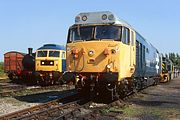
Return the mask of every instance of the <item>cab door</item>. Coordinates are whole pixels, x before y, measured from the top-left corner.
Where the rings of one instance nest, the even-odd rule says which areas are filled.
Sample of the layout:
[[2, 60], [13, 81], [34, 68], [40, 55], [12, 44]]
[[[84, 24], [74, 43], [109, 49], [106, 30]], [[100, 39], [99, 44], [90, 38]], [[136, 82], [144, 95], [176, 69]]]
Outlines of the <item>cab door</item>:
[[135, 57], [136, 53], [135, 42], [136, 35], [135, 37], [135, 33], [132, 29], [130, 32], [130, 66], [131, 72], [134, 72], [135, 68], [135, 67], [136, 62], [135, 64], [136, 59], [136, 55]]
[[64, 51], [61, 52], [62, 65], [62, 72], [66, 71], [66, 52]]

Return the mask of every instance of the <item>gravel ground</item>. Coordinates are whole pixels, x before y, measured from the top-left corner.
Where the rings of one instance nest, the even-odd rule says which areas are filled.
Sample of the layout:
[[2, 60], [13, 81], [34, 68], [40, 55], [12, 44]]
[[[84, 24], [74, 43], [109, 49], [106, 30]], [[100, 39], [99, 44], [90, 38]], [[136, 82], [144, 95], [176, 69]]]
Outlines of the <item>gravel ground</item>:
[[63, 96], [67, 95], [66, 93], [68, 92], [73, 93], [74, 91], [74, 87], [72, 86], [69, 87], [65, 86], [64, 87], [56, 89], [57, 90], [41, 90], [34, 92], [29, 92], [31, 91], [25, 92], [25, 91], [19, 95], [11, 97], [0, 97], [0, 116], [3, 115], [20, 110], [27, 108], [43, 103], [59, 98], [63, 97]]

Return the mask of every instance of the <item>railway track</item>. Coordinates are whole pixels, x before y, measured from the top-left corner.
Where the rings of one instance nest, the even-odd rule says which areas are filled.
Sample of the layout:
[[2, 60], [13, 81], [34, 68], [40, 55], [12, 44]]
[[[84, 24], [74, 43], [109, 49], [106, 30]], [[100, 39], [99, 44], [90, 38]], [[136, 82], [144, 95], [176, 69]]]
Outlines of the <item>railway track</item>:
[[106, 104], [100, 107], [92, 107], [95, 106], [91, 104], [94, 103], [89, 99], [81, 98], [77, 95], [79, 94], [68, 95], [67, 97], [58, 99], [42, 104], [29, 108], [15, 112], [5, 115], [0, 117], [0, 120], [20, 120], [18, 119], [25, 120], [29, 119], [42, 120], [51, 120], [78, 119], [95, 119], [99, 117], [100, 113], [101, 112], [96, 112], [98, 111], [112, 105], [124, 106], [125, 103], [121, 100], [118, 100], [109, 104]]
[[22, 85], [6, 84], [2, 84], [1, 82], [0, 87], [0, 97], [15, 96], [25, 91], [29, 92], [27, 91], [36, 92], [46, 90], [56, 90], [60, 88], [63, 88], [61, 89], [66, 88], [70, 89], [73, 87], [71, 86], [60, 85], [48, 86], [43, 87], [39, 86], [28, 86]]
[[26, 86], [20, 85], [9, 83], [3, 82], [1, 83], [0, 84], [0, 97], [11, 96], [16, 93], [26, 88], [24, 87]]
[[11, 113], [6, 115], [0, 116], [0, 120], [10, 120], [29, 119], [43, 119], [51, 117], [51, 118], [56, 117], [58, 117], [53, 115], [54, 113], [59, 111], [61, 114], [61, 115], [68, 111], [70, 111], [80, 106], [77, 104], [78, 100], [78, 95], [75, 93], [72, 94], [72, 93], [67, 96], [63, 98], [58, 99], [50, 101], [49, 102], [38, 105], [22, 110]]

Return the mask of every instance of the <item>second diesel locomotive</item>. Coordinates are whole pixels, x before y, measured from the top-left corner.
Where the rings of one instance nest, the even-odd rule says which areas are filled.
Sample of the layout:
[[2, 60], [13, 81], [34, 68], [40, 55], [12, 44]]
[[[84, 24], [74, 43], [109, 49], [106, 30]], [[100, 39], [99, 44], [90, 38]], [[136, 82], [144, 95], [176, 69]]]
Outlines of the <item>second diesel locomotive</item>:
[[38, 49], [37, 48], [36, 54], [37, 52], [35, 62], [36, 62], [35, 69], [35, 77], [37, 82], [42, 85], [56, 84], [56, 82], [58, 82], [61, 77], [63, 73], [66, 69], [66, 55], [65, 46], [61, 45], [51, 44], [46, 44]]
[[106, 11], [104, 12], [96, 12], [80, 13], [75, 19], [75, 24], [70, 27], [69, 30], [66, 49], [67, 53], [67, 69], [69, 72], [65, 75], [64, 79], [75, 82], [76, 86], [80, 93], [86, 93], [84, 94], [92, 93], [103, 96], [108, 96], [108, 93], [114, 100], [114, 97], [119, 97], [125, 94], [129, 93], [135, 89], [141, 89], [142, 87], [154, 84], [157, 84], [160, 79], [161, 69], [161, 56], [157, 49], [151, 44], [147, 41], [134, 29], [129, 24], [124, 21], [119, 19], [111, 12]]
[[162, 82], [167, 82], [174, 78], [175, 77], [174, 74], [174, 68], [173, 64], [171, 60], [165, 57], [162, 57], [162, 70], [160, 83], [161, 82], [164, 83]]

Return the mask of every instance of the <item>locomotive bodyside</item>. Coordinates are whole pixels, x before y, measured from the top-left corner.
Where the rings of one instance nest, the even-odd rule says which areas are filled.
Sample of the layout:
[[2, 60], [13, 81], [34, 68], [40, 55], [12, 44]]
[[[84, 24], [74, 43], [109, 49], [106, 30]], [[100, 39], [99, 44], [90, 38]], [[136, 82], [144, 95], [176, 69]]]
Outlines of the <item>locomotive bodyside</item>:
[[160, 75], [161, 71], [161, 66], [160, 68], [161, 61], [161, 57], [159, 53], [155, 47], [154, 47], [149, 43], [140, 35], [136, 32], [136, 37], [137, 35], [136, 40], [136, 69], [135, 76], [138, 77], [138, 76], [141, 77], [147, 77], [156, 76]]

